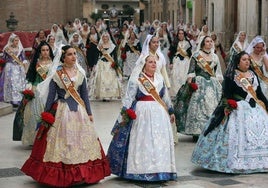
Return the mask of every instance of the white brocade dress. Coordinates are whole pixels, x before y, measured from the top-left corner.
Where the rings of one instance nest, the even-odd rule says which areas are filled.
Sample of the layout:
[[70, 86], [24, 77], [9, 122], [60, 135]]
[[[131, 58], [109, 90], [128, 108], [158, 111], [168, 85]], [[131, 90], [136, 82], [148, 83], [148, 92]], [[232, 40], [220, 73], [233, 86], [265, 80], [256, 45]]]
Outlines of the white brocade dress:
[[[33, 98], [30, 102], [29, 100], [27, 104], [25, 107], [23, 120], [24, 126], [22, 134], [22, 144], [26, 146], [29, 145], [33, 145], [34, 142], [37, 129], [36, 129], [38, 121], [40, 121], [40, 115], [43, 110], [42, 104], [41, 104], [39, 99]], [[35, 83], [33, 83], [32, 89], [36, 96], [36, 87], [42, 80], [41, 76], [38, 74], [38, 70], [37, 72], [37, 77]], [[46, 65], [40, 65], [45, 72], [49, 72], [47, 71], [51, 68], [52, 64], [48, 64]]]
[[[119, 130], [119, 132], [115, 134], [108, 150], [108, 156], [112, 173], [124, 178], [137, 180], [150, 181], [173, 180], [176, 176], [176, 171], [173, 136], [172, 129], [170, 121], [170, 117], [165, 108], [158, 102], [154, 100], [143, 100], [142, 98], [151, 96], [145, 89], [143, 85], [137, 80], [136, 81], [130, 80], [128, 86], [125, 98], [122, 100], [124, 108], [134, 108], [137, 117], [133, 121], [130, 129], [127, 134], [124, 129]], [[167, 90], [163, 83], [163, 77], [159, 74], [155, 74], [153, 84], [170, 110], [172, 106]], [[129, 141], [125, 142], [122, 147], [118, 145], [122, 140], [125, 134], [129, 135]], [[122, 159], [120, 155], [122, 151], [129, 153]], [[118, 168], [120, 161], [126, 161], [123, 166]], [[120, 116], [117, 121], [120, 122]]]
[[[100, 57], [94, 69], [90, 79], [90, 90], [89, 95], [91, 99], [116, 99], [121, 98], [121, 87], [120, 76], [112, 66], [112, 62], [108, 61], [103, 55], [100, 55]], [[105, 49], [107, 53], [111, 55], [112, 53], [116, 53], [112, 50], [114, 49]]]
[[[129, 153], [132, 154], [128, 156], [127, 163], [127, 173], [136, 174], [150, 173], [165, 172], [176, 172], [175, 163], [173, 136], [172, 130], [170, 122], [170, 118], [165, 109], [156, 101], [138, 101], [136, 105], [136, 109], [137, 119], [133, 123], [132, 128], [130, 133], [129, 146]], [[162, 90], [163, 84], [162, 79], [156, 77], [154, 83], [158, 91]], [[146, 95], [149, 95], [142, 85], [138, 82], [138, 89]]]

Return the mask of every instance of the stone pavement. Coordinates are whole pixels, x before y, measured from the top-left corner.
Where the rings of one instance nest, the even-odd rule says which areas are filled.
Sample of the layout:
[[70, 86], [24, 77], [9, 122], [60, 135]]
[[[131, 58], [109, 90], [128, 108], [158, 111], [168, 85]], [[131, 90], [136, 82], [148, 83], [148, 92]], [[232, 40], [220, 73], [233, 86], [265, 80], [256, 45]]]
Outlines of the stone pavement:
[[0, 117], [6, 115], [10, 113], [12, 113], [13, 109], [12, 105], [8, 103], [2, 102], [0, 102]]
[[[214, 172], [202, 169], [196, 166], [190, 162], [191, 153], [195, 144], [190, 136], [179, 135], [179, 142], [175, 147], [176, 162], [178, 174], [178, 180], [174, 181], [162, 183], [146, 183], [129, 181], [123, 180], [112, 175], [112, 176], [106, 178], [98, 184], [90, 185], [85, 185], [73, 186], [79, 188], [87, 187], [94, 188], [156, 188], [160, 187], [175, 188], [218, 188], [222, 187], [227, 188], [268, 188], [268, 183], [267, 174], [263, 173], [246, 175], [233, 175]], [[37, 183], [29, 177], [24, 175], [19, 169], [28, 157], [31, 151], [31, 148], [22, 146], [20, 142], [16, 142], [12, 141], [12, 136], [13, 120], [15, 113], [13, 113], [0, 117], [0, 125], [1, 129], [0, 138], [0, 188], [40, 188], [47, 187]], [[94, 101], [91, 103], [95, 122], [95, 126], [105, 151], [107, 151], [111, 138], [110, 131], [119, 113], [121, 105], [119, 101], [104, 102]]]

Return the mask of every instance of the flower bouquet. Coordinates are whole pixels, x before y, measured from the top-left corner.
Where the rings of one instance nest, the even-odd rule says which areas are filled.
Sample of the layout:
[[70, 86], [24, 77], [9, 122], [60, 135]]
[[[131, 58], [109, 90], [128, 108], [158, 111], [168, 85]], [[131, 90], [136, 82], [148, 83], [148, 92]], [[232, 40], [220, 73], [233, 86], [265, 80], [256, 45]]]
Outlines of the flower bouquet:
[[119, 124], [123, 125], [127, 125], [125, 124], [129, 123], [129, 121], [136, 119], [136, 114], [134, 110], [132, 109], [126, 109], [122, 108], [121, 112], [122, 118], [122, 122]]
[[222, 121], [223, 124], [228, 117], [229, 119], [229, 116], [232, 111], [237, 109], [237, 105], [238, 106], [236, 101], [232, 99], [224, 99], [223, 101], [224, 111], [224, 115], [225, 115]]
[[22, 91], [23, 96], [24, 96], [22, 101], [24, 106], [31, 100], [36, 97], [35, 96], [35, 95], [33, 91], [29, 89], [24, 89], [26, 90]]
[[126, 53], [122, 53], [121, 55], [121, 59], [124, 61], [125, 61], [127, 56], [126, 57]]
[[53, 126], [53, 125], [55, 121], [55, 116], [57, 108], [58, 103], [54, 103], [51, 108], [49, 112], [42, 112], [41, 115], [41, 119], [37, 126], [38, 131], [37, 135], [37, 139], [41, 139], [43, 134], [45, 130], [49, 130], [50, 127]]
[[194, 92], [198, 89], [198, 85], [197, 84], [192, 82], [192, 83], [189, 84], [190, 88], [191, 91]]
[[119, 76], [119, 73], [122, 77], [122, 71], [120, 67], [117, 62], [112, 62], [111, 66], [116, 72], [117, 76]]
[[224, 107], [225, 107], [224, 110], [225, 116], [228, 116], [233, 110], [237, 109], [237, 102], [235, 100], [231, 99], [225, 99], [223, 103]]

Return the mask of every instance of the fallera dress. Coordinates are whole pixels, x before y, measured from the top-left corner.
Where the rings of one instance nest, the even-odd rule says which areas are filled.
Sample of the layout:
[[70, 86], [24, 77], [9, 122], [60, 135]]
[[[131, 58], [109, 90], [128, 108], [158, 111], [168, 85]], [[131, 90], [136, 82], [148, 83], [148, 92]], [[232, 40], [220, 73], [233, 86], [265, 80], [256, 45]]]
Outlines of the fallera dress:
[[[169, 115], [165, 108], [158, 102], [154, 100], [144, 87], [138, 80], [138, 78], [134, 79], [130, 78], [128, 85], [126, 94], [123, 100], [123, 109], [131, 109], [135, 110], [137, 118], [131, 121], [127, 124], [123, 126], [119, 124], [122, 120], [120, 115], [116, 122], [112, 131], [113, 137], [108, 150], [107, 157], [108, 157], [112, 173], [118, 176], [126, 179], [144, 181], [164, 181], [176, 179], [177, 175], [175, 161], [173, 137], [172, 129]], [[163, 78], [159, 73], [155, 73], [153, 85], [154, 85], [163, 101], [165, 102], [169, 110], [172, 111], [172, 106], [171, 101], [168, 95], [167, 88], [165, 87]], [[140, 75], [142, 78], [144, 75]]]
[[[57, 73], [54, 75], [49, 85], [49, 91], [45, 108], [45, 111], [49, 111], [57, 103], [56, 107], [55, 121], [53, 125], [47, 128], [43, 128], [39, 127], [32, 151], [30, 156], [21, 169], [25, 174], [30, 176], [38, 182], [44, 184], [56, 187], [68, 187], [80, 183], [97, 183], [105, 177], [110, 175], [110, 171], [109, 164], [106, 158], [100, 142], [93, 125], [89, 118], [91, 111], [89, 102], [85, 76], [79, 70], [75, 77], [70, 78], [74, 84], [74, 87], [77, 91], [85, 104], [85, 107], [76, 101], [66, 90], [62, 81]], [[62, 66], [58, 66], [58, 70], [63, 70]]]
[[[228, 78], [225, 81], [224, 96], [228, 99], [236, 100], [237, 104], [237, 108], [232, 111], [228, 117], [225, 118], [221, 103], [216, 109], [208, 122], [199, 138], [192, 155], [191, 161], [199, 166], [210, 170], [227, 173], [241, 173], [248, 174], [246, 173], [267, 172], [268, 170], [268, 120], [267, 107], [268, 103], [261, 90], [258, 79], [255, 74], [251, 71], [251, 77], [248, 79], [257, 95], [258, 99], [264, 102], [266, 110], [252, 99], [249, 94], [236, 79], [232, 80]], [[234, 76], [237, 77], [238, 73]]]

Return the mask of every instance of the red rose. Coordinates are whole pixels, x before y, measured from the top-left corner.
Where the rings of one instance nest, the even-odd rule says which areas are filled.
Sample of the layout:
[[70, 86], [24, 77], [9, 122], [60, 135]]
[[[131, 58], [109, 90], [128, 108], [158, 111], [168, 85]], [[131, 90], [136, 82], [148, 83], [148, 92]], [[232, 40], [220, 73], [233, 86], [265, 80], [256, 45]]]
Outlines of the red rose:
[[5, 60], [1, 58], [0, 60], [0, 64], [5, 64]]
[[47, 112], [42, 112], [41, 115], [41, 119], [46, 123], [50, 125], [51, 125], [55, 122], [55, 118], [51, 113]]
[[25, 51], [25, 56], [29, 58], [31, 55], [31, 51]]
[[53, 104], [51, 108], [51, 110], [52, 110], [56, 111], [58, 106], [58, 103], [57, 102]]
[[117, 45], [120, 45], [121, 41], [119, 40], [117, 40]]
[[191, 87], [192, 91], [196, 91], [198, 89], [198, 85], [195, 83], [190, 83], [190, 89]]
[[23, 91], [24, 96], [25, 95], [29, 95], [34, 96], [34, 94], [32, 90], [27, 89]]
[[112, 68], [116, 68], [116, 63], [114, 61], [111, 65]]
[[21, 93], [24, 95], [25, 99], [30, 100], [32, 100], [35, 96], [34, 92], [32, 90], [28, 89], [25, 90]]
[[124, 60], [126, 59], [126, 54], [124, 53], [122, 54], [121, 55], [121, 59]]
[[227, 102], [230, 107], [230, 108], [235, 109], [237, 108], [237, 102], [236, 101], [232, 99], [228, 99]]
[[126, 111], [127, 115], [131, 118], [129, 119], [136, 119], [136, 115], [135, 111], [131, 109], [127, 109]]

